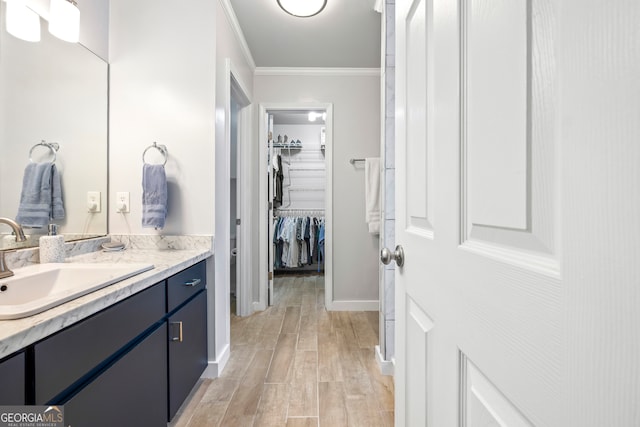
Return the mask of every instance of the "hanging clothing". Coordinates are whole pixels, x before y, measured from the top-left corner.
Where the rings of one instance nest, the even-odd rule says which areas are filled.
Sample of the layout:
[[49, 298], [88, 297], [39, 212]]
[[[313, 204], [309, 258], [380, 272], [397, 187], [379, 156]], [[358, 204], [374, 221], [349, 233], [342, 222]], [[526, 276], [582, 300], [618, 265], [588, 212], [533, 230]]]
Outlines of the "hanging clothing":
[[310, 240], [311, 231], [310, 233], [311, 225], [311, 218], [307, 217], [305, 220], [305, 224], [303, 236], [304, 238], [304, 243], [306, 250], [306, 260], [308, 265], [312, 265], [312, 258]]
[[311, 256], [313, 258], [314, 253], [316, 253], [315, 249], [315, 244], [317, 240], [317, 234], [318, 222], [317, 218], [312, 218], [311, 220], [310, 241], [309, 239]]
[[[274, 219], [274, 223], [272, 241], [275, 246], [274, 255], [274, 268], [278, 269], [285, 268], [295, 268], [310, 265], [319, 260], [317, 256], [320, 253], [313, 247], [318, 240], [318, 236], [320, 224], [324, 224], [324, 219], [300, 216], [296, 217], [282, 217]], [[316, 259], [313, 258], [316, 253]]]
[[324, 252], [325, 232], [325, 228], [324, 223], [322, 223], [319, 228], [318, 237], [318, 249], [319, 259], [321, 258], [324, 263]]
[[274, 157], [273, 174], [275, 182], [274, 203], [274, 207], [282, 206], [283, 196], [283, 182], [284, 178], [281, 155], [279, 153]]
[[274, 230], [273, 243], [275, 247], [274, 254], [274, 268], [280, 268], [282, 265], [282, 252], [283, 248], [281, 244], [279, 244], [279, 231], [280, 222], [277, 217], [274, 221]]

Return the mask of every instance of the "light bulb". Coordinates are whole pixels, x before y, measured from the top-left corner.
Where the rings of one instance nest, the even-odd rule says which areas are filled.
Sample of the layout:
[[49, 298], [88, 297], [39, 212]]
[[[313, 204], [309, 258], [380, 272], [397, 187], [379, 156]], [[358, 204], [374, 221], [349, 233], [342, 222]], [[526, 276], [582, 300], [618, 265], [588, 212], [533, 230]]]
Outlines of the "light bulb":
[[50, 7], [49, 24], [48, 28], [50, 33], [60, 39], [68, 42], [77, 43], [79, 40], [80, 12], [75, 4], [67, 0], [51, 0]]
[[317, 121], [315, 120], [321, 117], [323, 121], [326, 121], [326, 112], [321, 113], [317, 112], [309, 112], [308, 115], [308, 120], [312, 122], [313, 122]]
[[23, 40], [31, 42], [36, 42], [40, 41], [40, 19], [38, 14], [26, 6], [25, 0], [7, 0], [6, 13], [6, 28], [8, 33]]

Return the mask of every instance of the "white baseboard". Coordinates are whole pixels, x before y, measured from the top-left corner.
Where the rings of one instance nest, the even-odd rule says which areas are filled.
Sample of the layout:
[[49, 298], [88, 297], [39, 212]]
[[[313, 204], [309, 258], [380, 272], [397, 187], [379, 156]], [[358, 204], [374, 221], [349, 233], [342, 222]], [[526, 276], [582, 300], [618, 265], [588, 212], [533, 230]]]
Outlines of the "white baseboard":
[[226, 345], [224, 349], [221, 353], [217, 360], [209, 360], [208, 365], [205, 369], [200, 378], [207, 378], [211, 379], [219, 377], [223, 371], [230, 357], [230, 346]]
[[380, 370], [383, 375], [387, 375], [394, 376], [394, 364], [393, 360], [389, 361], [384, 359], [380, 351], [380, 347], [375, 345], [375, 350], [376, 360], [380, 369]]
[[380, 304], [378, 300], [368, 300], [346, 301], [335, 301], [331, 302], [330, 307], [326, 307], [328, 311], [379, 311], [380, 307]]
[[266, 306], [264, 306], [261, 302], [257, 301], [252, 302], [252, 306], [253, 312], [262, 311], [266, 310]]

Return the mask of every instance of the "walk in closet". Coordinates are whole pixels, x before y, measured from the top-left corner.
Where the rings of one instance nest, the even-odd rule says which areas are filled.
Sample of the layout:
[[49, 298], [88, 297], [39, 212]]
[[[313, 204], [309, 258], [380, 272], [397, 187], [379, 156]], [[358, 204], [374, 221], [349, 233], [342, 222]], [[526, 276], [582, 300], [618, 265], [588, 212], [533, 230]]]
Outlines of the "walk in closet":
[[292, 274], [303, 275], [323, 275], [325, 256], [325, 201], [326, 179], [325, 152], [326, 113], [322, 111], [268, 111], [268, 127], [269, 131], [267, 148], [269, 152], [269, 202], [270, 270], [274, 276]]

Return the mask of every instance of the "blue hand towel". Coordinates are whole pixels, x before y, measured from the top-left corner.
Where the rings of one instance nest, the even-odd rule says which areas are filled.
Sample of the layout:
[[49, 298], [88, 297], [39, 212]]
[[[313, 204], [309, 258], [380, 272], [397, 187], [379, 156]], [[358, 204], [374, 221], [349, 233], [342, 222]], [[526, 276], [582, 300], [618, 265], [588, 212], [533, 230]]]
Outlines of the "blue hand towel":
[[34, 228], [40, 228], [44, 227], [53, 219], [63, 219], [65, 215], [63, 204], [60, 177], [54, 163], [29, 163], [25, 168], [20, 202], [16, 221], [25, 227]]
[[142, 202], [142, 227], [160, 229], [164, 228], [167, 211], [167, 183], [164, 165], [156, 164], [144, 164], [142, 184], [143, 189]]

